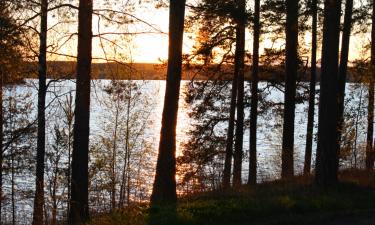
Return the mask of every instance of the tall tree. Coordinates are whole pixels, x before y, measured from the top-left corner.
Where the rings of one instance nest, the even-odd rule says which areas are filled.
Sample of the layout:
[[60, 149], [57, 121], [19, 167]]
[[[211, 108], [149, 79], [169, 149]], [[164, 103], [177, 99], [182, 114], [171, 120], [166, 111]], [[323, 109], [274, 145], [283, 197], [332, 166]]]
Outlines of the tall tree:
[[258, 79], [259, 69], [259, 50], [260, 28], [260, 0], [254, 0], [254, 15], [253, 28], [254, 32], [253, 39], [253, 57], [252, 55], [253, 62], [252, 69], [251, 92], [250, 129], [250, 154], [249, 171], [248, 184], [256, 184], [257, 176], [257, 127], [258, 105], [258, 83], [259, 77]]
[[236, 131], [235, 148], [234, 152], [233, 179], [233, 186], [237, 187], [241, 185], [242, 164], [243, 152], [243, 143], [244, 121], [244, 67], [245, 45], [245, 39], [246, 17], [246, 0], [236, 0], [237, 8], [238, 12], [237, 12], [235, 20], [237, 24], [236, 31], [236, 39], [235, 62], [235, 69], [234, 73], [238, 80], [237, 89], [238, 89], [237, 98], [237, 112]]
[[338, 105], [337, 101], [338, 85], [338, 58], [339, 44], [341, 0], [325, 0], [324, 7], [323, 39], [321, 67], [320, 98], [319, 113], [318, 136], [317, 150], [316, 171], [315, 182], [321, 186], [327, 186], [337, 182], [338, 166], [337, 138], [336, 134], [337, 128], [337, 119]]
[[293, 159], [294, 145], [294, 130], [295, 108], [296, 81], [298, 66], [298, 0], [286, 0], [286, 53], [285, 68], [286, 66], [285, 75], [286, 76], [285, 83], [284, 117], [283, 129], [282, 150], [282, 178], [287, 179], [293, 177], [294, 173], [294, 163]]
[[91, 64], [92, 56], [92, 24], [93, 4], [93, 0], [80, 0], [79, 3], [78, 26], [78, 52], [76, 74], [77, 72], [76, 92], [74, 117], [75, 117], [73, 136], [72, 168], [71, 183], [71, 193], [69, 219], [69, 224], [82, 224], [89, 218], [88, 197], [88, 170], [89, 136], [90, 97]]
[[345, 90], [346, 86], [348, 57], [349, 53], [350, 36], [352, 24], [353, 4], [353, 0], [346, 0], [345, 6], [345, 10], [343, 30], [342, 36], [340, 61], [338, 79], [338, 97], [337, 101], [338, 101], [337, 132], [337, 151], [340, 151], [340, 147], [342, 132], [344, 121], [344, 108]]
[[176, 160], [175, 156], [176, 148], [176, 129], [179, 97], [182, 66], [182, 50], [184, 27], [185, 5], [186, 0], [170, 0], [169, 21], [169, 39], [168, 62], [166, 88], [162, 118], [162, 123], [160, 136], [159, 151], [157, 161], [156, 172], [151, 199], [151, 203], [154, 204], [175, 203], [177, 198], [176, 189], [176, 182], [175, 178], [176, 170]]
[[[0, 147], [1, 145], [0, 150], [0, 225], [2, 222], [2, 207], [3, 189], [3, 143], [3, 118], [3, 85], [4, 81], [3, 80], [4, 75], [3, 68], [1, 68], [0, 81]], [[1, 34], [3, 29], [4, 28], [1, 28]]]
[[39, 51], [38, 74], [39, 78], [38, 99], [38, 126], [37, 137], [36, 176], [34, 204], [33, 221], [33, 225], [43, 225], [44, 192], [44, 175], [45, 147], [45, 108], [47, 85], [46, 87], [47, 65], [47, 61], [46, 57], [47, 49], [47, 30], [48, 8], [48, 0], [41, 0], [40, 5], [40, 18], [39, 47]]
[[74, 112], [74, 108], [73, 97], [72, 93], [69, 93], [64, 102], [61, 103], [61, 107], [63, 112], [64, 122], [65, 125], [67, 129], [66, 135], [67, 137], [67, 142], [66, 146], [68, 151], [67, 158], [67, 182], [66, 180], [67, 186], [67, 203], [66, 212], [70, 213], [69, 212], [70, 210], [70, 206], [71, 186], [71, 160], [72, 140], [73, 132]]
[[[224, 189], [230, 188], [231, 172], [232, 167], [233, 151], [234, 132], [235, 126], [236, 107], [237, 103], [238, 85], [239, 78], [238, 80], [239, 73], [235, 72], [233, 76], [232, 84], [231, 97], [230, 106], [229, 117], [227, 134], [227, 138], [225, 154], [224, 168], [223, 175], [223, 183], [222, 185]], [[236, 46], [236, 51], [235, 55], [237, 52], [238, 46]], [[236, 28], [236, 30], [236, 36], [238, 33]], [[236, 39], [237, 43], [238, 39]]]
[[231, 172], [233, 155], [233, 141], [234, 135], [235, 119], [236, 107], [237, 97], [238, 73], [235, 73], [233, 77], [232, 84], [231, 96], [229, 118], [228, 124], [227, 137], [225, 155], [224, 165], [223, 178], [223, 183], [222, 185], [224, 189], [226, 189], [230, 187]]
[[[232, 75], [231, 93], [228, 96], [229, 101], [228, 108], [230, 109], [228, 113], [229, 117], [228, 121], [221, 121], [228, 123], [227, 127], [224, 160], [224, 168], [222, 172], [222, 179], [220, 182], [220, 186], [225, 189], [230, 187], [231, 174], [233, 157], [233, 151], [235, 120], [236, 112], [237, 88], [238, 78], [233, 75], [235, 74], [225, 70], [226, 67], [221, 66], [227, 62], [232, 61], [234, 57], [232, 53], [233, 46], [236, 40], [235, 35], [235, 25], [234, 17], [237, 15], [235, 11], [236, 5], [235, 1], [221, 0], [215, 1], [205, 0], [200, 2], [195, 6], [191, 6], [192, 14], [187, 19], [187, 29], [196, 28], [195, 25], [198, 25], [198, 31], [197, 43], [194, 47], [193, 54], [188, 57], [188, 62], [192, 59], [197, 59], [204, 63], [200, 67], [207, 70], [208, 73], [212, 80], [224, 76]], [[214, 52], [218, 49], [222, 49], [222, 54], [219, 55]], [[215, 66], [211, 64], [214, 60], [218, 62]], [[216, 147], [210, 150], [219, 150]], [[193, 150], [190, 145], [188, 149]], [[202, 91], [204, 90], [199, 88], [198, 90]]]
[[318, 0], [312, 0], [311, 6], [312, 26], [311, 60], [310, 75], [309, 94], [308, 119], [307, 123], [306, 142], [305, 154], [304, 169], [304, 175], [310, 174], [311, 168], [312, 147], [313, 135], [314, 122], [315, 106], [316, 82], [316, 74], [317, 40], [317, 8]]
[[367, 133], [366, 158], [366, 169], [373, 169], [374, 165], [375, 155], [374, 157], [373, 142], [373, 137], [374, 109], [374, 93], [375, 71], [375, 5], [373, 1], [372, 6], [372, 19], [371, 42], [371, 69], [369, 82], [368, 93], [368, 113], [367, 122], [368, 126], [367, 129]]

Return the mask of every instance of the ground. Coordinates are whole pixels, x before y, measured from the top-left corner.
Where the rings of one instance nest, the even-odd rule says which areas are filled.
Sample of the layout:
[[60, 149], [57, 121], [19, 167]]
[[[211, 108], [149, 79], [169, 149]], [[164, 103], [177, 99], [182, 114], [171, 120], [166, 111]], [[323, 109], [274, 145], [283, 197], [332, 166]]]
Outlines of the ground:
[[291, 181], [278, 181], [261, 184], [254, 187], [245, 186], [238, 190], [220, 191], [202, 193], [180, 198], [176, 206], [167, 206], [150, 208], [147, 204], [137, 205], [108, 214], [95, 216], [89, 225], [126, 225], [165, 225], [169, 224], [188, 225], [243, 225], [248, 224], [271, 225], [375, 225], [375, 173], [364, 171], [345, 171], [340, 174], [340, 184], [324, 189], [314, 186], [311, 178], [297, 178]]

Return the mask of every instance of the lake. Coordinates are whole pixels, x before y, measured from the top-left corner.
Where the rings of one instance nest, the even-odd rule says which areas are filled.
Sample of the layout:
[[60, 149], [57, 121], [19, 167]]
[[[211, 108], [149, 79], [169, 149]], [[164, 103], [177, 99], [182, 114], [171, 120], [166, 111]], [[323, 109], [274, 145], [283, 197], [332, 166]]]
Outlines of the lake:
[[[117, 111], [118, 127], [116, 137], [118, 136], [117, 145], [119, 158], [116, 162], [116, 170], [120, 175], [125, 159], [122, 155], [127, 147], [132, 146], [132, 160], [129, 164], [133, 169], [129, 170], [129, 177], [140, 180], [139, 188], [131, 190], [132, 196], [140, 201], [148, 198], [152, 185], [160, 132], [165, 86], [165, 81], [160, 80], [140, 81], [123, 81], [128, 85], [133, 85], [131, 91], [127, 91], [123, 96], [132, 96], [128, 109], [129, 97], [120, 98], [104, 90], [112, 85], [111, 80], [92, 80], [90, 127], [91, 165], [97, 165], [99, 158], [107, 159], [110, 155], [108, 151], [112, 145], [105, 142], [110, 142], [114, 136], [114, 119]], [[276, 113], [277, 109], [283, 101], [283, 94], [281, 90], [271, 86], [266, 82], [261, 82], [258, 87], [264, 91], [266, 100], [274, 103], [275, 110], [271, 110], [264, 114], [259, 116], [258, 129], [258, 182], [275, 179], [280, 176], [280, 166], [282, 129], [279, 125], [282, 121], [281, 115]], [[52, 151], [55, 139], [54, 130], [56, 126], [63, 126], [65, 118], [61, 108], [69, 98], [74, 96], [75, 83], [73, 79], [51, 83], [47, 97], [47, 151]], [[366, 124], [367, 90], [365, 85], [351, 83], [347, 85], [346, 105], [346, 112], [350, 123], [355, 122], [356, 148], [360, 149], [356, 153], [363, 151], [366, 135]], [[21, 173], [16, 175], [17, 190], [28, 186], [29, 193], [17, 192], [16, 198], [17, 217], [20, 224], [27, 224], [31, 217], [32, 201], [32, 193], [34, 182], [34, 175]], [[307, 111], [307, 100], [296, 105], [295, 132], [295, 174], [302, 174], [304, 157]], [[189, 117], [191, 106], [184, 101], [184, 93], [189, 89], [189, 81], [182, 81], [177, 128], [177, 155], [181, 155], [183, 144], [189, 140], [188, 132], [192, 127], [193, 121]], [[17, 95], [21, 96], [26, 93], [30, 94], [29, 100], [34, 108], [28, 116], [30, 121], [36, 120], [37, 80], [28, 79], [25, 85], [4, 87], [4, 99]], [[246, 128], [243, 145], [245, 153], [243, 165], [243, 182], [246, 182], [248, 171], [247, 155], [249, 142], [249, 132]], [[99, 188], [106, 178], [102, 171], [93, 171], [96, 187]], [[107, 198], [105, 193], [100, 192], [95, 197], [93, 205], [105, 210], [110, 206], [101, 206], [99, 200]], [[3, 218], [10, 219], [11, 206], [8, 199], [3, 211]], [[9, 195], [11, 190], [10, 177], [6, 175], [4, 183], [4, 192]], [[341, 162], [342, 167], [348, 167], [353, 165], [353, 156]], [[316, 105], [315, 125], [314, 134], [317, 130], [317, 118], [318, 106]], [[67, 156], [61, 158], [61, 167], [67, 164]], [[359, 155], [356, 161], [358, 166], [364, 165]], [[131, 135], [126, 136], [126, 122], [128, 122], [128, 129]], [[66, 190], [62, 188], [59, 192], [61, 196], [66, 194]], [[249, 109], [246, 109], [245, 118], [249, 118]], [[298, 92], [303, 93], [307, 90], [302, 87]], [[314, 138], [313, 147], [315, 153], [316, 138]], [[60, 202], [59, 207], [64, 208], [64, 202]], [[226, 127], [221, 125], [222, 132], [225, 132]], [[129, 138], [129, 143], [124, 143], [125, 138]], [[96, 193], [94, 186], [91, 193]], [[360, 112], [356, 117], [354, 112]], [[63, 217], [63, 210], [59, 215]]]

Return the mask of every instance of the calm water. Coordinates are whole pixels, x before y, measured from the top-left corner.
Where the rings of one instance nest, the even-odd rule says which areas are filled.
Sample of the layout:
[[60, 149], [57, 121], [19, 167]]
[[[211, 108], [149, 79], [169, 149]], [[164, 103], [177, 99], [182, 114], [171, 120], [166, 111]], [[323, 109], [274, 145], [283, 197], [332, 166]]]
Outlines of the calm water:
[[[149, 165], [154, 166], [156, 158], [160, 129], [165, 87], [165, 81], [133, 81], [138, 87], [137, 101], [132, 107], [132, 113], [142, 112], [148, 115], [145, 117], [139, 117], [148, 121], [141, 127], [145, 129], [142, 137], [151, 147], [154, 156], [149, 161]], [[277, 178], [280, 173], [280, 164], [282, 128], [274, 125], [281, 122], [280, 116], [270, 114], [259, 117], [258, 138], [258, 167], [259, 181]], [[103, 90], [103, 86], [110, 84], [110, 80], [96, 80], [92, 82], [90, 126], [91, 142], [92, 146], [96, 144], [100, 135], [106, 135], [110, 129], [111, 115], [112, 111], [108, 105], [109, 97]], [[47, 144], [52, 142], [52, 132], [54, 124], [61, 122], [62, 117], [59, 111], [59, 104], [65, 100], [69, 93], [74, 97], [75, 81], [62, 81], [51, 85], [47, 100], [49, 106], [47, 109]], [[303, 168], [303, 164], [305, 141], [307, 110], [307, 102], [297, 105], [296, 109], [295, 130], [295, 173], [300, 174]], [[187, 141], [187, 137], [186, 133], [191, 127], [192, 122], [188, 116], [190, 108], [184, 101], [183, 94], [187, 87], [188, 81], [183, 81], [181, 86], [182, 88], [180, 99], [177, 129], [177, 154], [181, 154], [181, 144]], [[362, 110], [367, 107], [366, 97], [367, 89], [363, 86], [349, 84], [347, 87], [347, 109], [355, 110], [357, 108]], [[36, 80], [28, 80], [26, 85], [10, 88], [6, 88], [5, 96], [17, 93], [31, 93], [34, 106], [36, 103], [37, 97]], [[364, 114], [358, 118], [358, 146], [362, 147], [365, 140], [366, 119], [366, 115]], [[18, 202], [18, 215], [29, 215], [21, 217], [26, 221], [30, 218], [30, 210], [32, 209], [32, 201]], [[270, 88], [268, 91], [267, 99], [276, 102], [283, 102], [283, 94], [280, 90]], [[22, 185], [29, 185], [31, 189], [33, 185], [33, 176], [19, 176], [18, 180], [23, 182]], [[249, 132], [246, 129], [244, 140], [244, 151], [248, 149]], [[246, 181], [248, 170], [247, 158], [243, 166], [244, 170], [243, 174], [244, 182]], [[150, 187], [152, 182], [152, 173], [146, 180], [145, 185]], [[259, 87], [264, 87], [267, 85], [264, 81]], [[359, 105], [359, 97], [362, 93], [361, 103]], [[31, 117], [35, 118], [36, 115], [35, 110]], [[248, 112], [246, 112], [246, 118], [248, 118]], [[317, 115], [314, 122], [317, 123]], [[135, 116], [132, 122], [136, 122]], [[5, 187], [9, 191], [9, 185]], [[314, 133], [317, 131], [315, 125]], [[314, 139], [314, 150], [316, 143]]]
[[[278, 159], [281, 142], [282, 132], [280, 127], [269, 129], [275, 124], [280, 123], [281, 118], [271, 114], [266, 116], [259, 116], [258, 139], [259, 169], [260, 174], [277, 174], [279, 168], [275, 165], [274, 158]], [[165, 88], [165, 81], [153, 80], [151, 81], [133, 81], [139, 85], [139, 91], [142, 93], [140, 98], [147, 99], [147, 103], [140, 101], [135, 103], [139, 109], [147, 106], [150, 112], [148, 118], [149, 122], [146, 128], [147, 139], [154, 144], [155, 152], [158, 145]], [[92, 82], [91, 99], [90, 132], [92, 138], [103, 131], [103, 123], [105, 123], [105, 116], [108, 112], [103, 105], [108, 96], [102, 90], [103, 85], [111, 84], [109, 80], [96, 80]], [[295, 129], [295, 158], [296, 174], [301, 173], [303, 164], [302, 160], [304, 156], [307, 110], [308, 105], [306, 101], [302, 104], [297, 104], [296, 108]], [[187, 81], [182, 81], [179, 105], [179, 110], [177, 128], [177, 154], [180, 153], [181, 144], [187, 140], [186, 132], [190, 129], [192, 121], [190, 121], [187, 114], [190, 108], [184, 101], [184, 93], [189, 82]], [[61, 101], [70, 92], [74, 96], [75, 83], [72, 81], [64, 81], [51, 85], [50, 89], [55, 94], [49, 94], [47, 98], [51, 106], [47, 110], [47, 123], [53, 124], [57, 120], [56, 115], [56, 111], [58, 107], [56, 97], [58, 94]], [[354, 108], [358, 107], [358, 97], [362, 91], [361, 107], [366, 109], [367, 105], [366, 99], [367, 91], [366, 87], [356, 87], [352, 84], [347, 84], [347, 108]], [[279, 90], [275, 88], [268, 89], [266, 99], [275, 102], [283, 102], [283, 93]], [[17, 87], [17, 92], [31, 92], [36, 103], [36, 80], [28, 80], [28, 86]], [[358, 143], [365, 142], [364, 135], [363, 137], [366, 114], [359, 117], [360, 122], [358, 138]], [[248, 131], [245, 131], [244, 144], [244, 150], [248, 150]], [[316, 104], [315, 127], [314, 131], [316, 132], [318, 107]], [[261, 88], [267, 85], [265, 82], [261, 82], [259, 86]], [[246, 112], [245, 118], [248, 118], [248, 112]], [[244, 165], [245, 171], [248, 166]], [[270, 139], [270, 132], [272, 134]]]

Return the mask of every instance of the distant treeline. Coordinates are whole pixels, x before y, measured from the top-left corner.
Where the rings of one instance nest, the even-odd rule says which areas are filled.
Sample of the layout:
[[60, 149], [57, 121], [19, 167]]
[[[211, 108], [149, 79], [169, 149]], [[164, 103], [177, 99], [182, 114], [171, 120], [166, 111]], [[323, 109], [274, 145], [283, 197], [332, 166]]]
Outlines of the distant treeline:
[[[162, 64], [142, 63], [123, 63], [112, 62], [108, 63], [92, 63], [92, 78], [95, 79], [141, 80], [166, 80], [166, 65]], [[217, 65], [206, 66], [194, 65], [185, 65], [183, 71], [182, 76], [182, 80], [232, 80], [232, 77], [234, 69], [233, 65], [221, 65], [220, 67]], [[76, 62], [70, 61], [50, 61], [48, 64], [48, 74], [49, 78], [62, 79], [71, 79], [75, 78]], [[260, 81], [266, 81], [281, 82], [285, 80], [284, 69], [282, 66], [260, 66]], [[26, 69], [25, 78], [33, 78], [37, 79], [37, 63], [26, 63]], [[298, 81], [309, 81], [310, 77], [309, 68], [305, 68], [299, 72]], [[362, 75], [351, 72], [349, 67], [347, 79], [348, 82], [360, 82]], [[245, 80], [251, 80], [251, 67], [247, 66], [245, 69]], [[317, 81], [320, 81], [320, 68], [317, 68]]]

